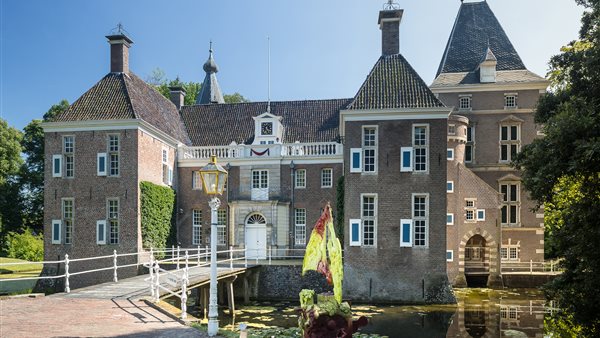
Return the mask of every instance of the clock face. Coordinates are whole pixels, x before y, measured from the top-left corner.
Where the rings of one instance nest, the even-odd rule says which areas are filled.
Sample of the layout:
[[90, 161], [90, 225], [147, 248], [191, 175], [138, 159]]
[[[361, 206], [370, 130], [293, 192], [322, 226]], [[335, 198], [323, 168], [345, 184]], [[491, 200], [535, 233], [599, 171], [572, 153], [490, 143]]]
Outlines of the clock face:
[[273, 129], [272, 122], [263, 122], [261, 125], [261, 134], [264, 135], [272, 135], [273, 131]]

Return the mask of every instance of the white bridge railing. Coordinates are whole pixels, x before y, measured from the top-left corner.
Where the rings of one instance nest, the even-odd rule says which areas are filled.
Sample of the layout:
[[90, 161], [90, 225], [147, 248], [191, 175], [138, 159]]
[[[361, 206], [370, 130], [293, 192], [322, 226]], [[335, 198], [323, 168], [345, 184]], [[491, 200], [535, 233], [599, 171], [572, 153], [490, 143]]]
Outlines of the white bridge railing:
[[214, 155], [221, 159], [266, 158], [292, 158], [305, 157], [314, 158], [343, 156], [343, 144], [334, 142], [316, 142], [312, 143], [267, 144], [255, 145], [245, 145], [213, 146], [191, 147], [186, 146], [180, 147], [178, 151], [179, 159], [184, 161], [188, 160], [207, 159]]
[[531, 260], [523, 262], [509, 261], [501, 261], [501, 273], [504, 274], [558, 274], [562, 272], [562, 268], [559, 267], [558, 260], [545, 261], [539, 262]]

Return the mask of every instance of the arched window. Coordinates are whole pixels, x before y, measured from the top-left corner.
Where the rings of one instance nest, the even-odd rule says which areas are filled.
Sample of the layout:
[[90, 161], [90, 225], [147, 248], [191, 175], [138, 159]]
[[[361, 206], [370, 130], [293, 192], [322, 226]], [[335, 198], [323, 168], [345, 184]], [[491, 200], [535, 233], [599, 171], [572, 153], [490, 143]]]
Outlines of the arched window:
[[252, 214], [247, 218], [246, 225], [251, 225], [249, 226], [256, 225], [266, 225], [266, 219], [260, 214]]

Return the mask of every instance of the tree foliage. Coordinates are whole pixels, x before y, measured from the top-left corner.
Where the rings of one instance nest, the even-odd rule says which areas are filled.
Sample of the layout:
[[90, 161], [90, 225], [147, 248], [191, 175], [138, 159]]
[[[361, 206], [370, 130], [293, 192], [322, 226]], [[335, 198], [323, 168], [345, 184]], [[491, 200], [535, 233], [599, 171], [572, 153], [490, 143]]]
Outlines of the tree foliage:
[[564, 272], [547, 289], [550, 296], [559, 301], [560, 306], [566, 309], [565, 314], [574, 325], [582, 325], [581, 336], [597, 336], [600, 332], [600, 314], [597, 310], [600, 299], [600, 250], [596, 247], [600, 241], [600, 0], [576, 0], [587, 9], [583, 16], [579, 40], [561, 49], [561, 53], [551, 58], [549, 77], [552, 83], [552, 92], [547, 93], [540, 101], [536, 113], [536, 122], [542, 124], [545, 136], [524, 147], [515, 163], [516, 167], [523, 170], [523, 183], [540, 205], [545, 205], [545, 220], [550, 248], [549, 253], [563, 258]]
[[44, 256], [43, 247], [43, 234], [34, 234], [32, 230], [27, 227], [23, 233], [9, 232], [6, 239], [6, 246], [4, 249], [8, 257], [13, 258], [21, 259], [29, 261], [42, 261]]
[[175, 191], [169, 187], [161, 186], [145, 181], [140, 183], [141, 201], [141, 208], [142, 240], [144, 248], [165, 248], [169, 241], [174, 242], [175, 232]]
[[22, 133], [16, 129], [8, 125], [7, 121], [0, 119], [0, 241], [4, 241], [7, 232], [14, 229], [19, 229], [21, 225], [21, 214], [18, 202], [19, 200], [19, 193], [18, 174], [23, 161], [21, 157], [21, 145]]

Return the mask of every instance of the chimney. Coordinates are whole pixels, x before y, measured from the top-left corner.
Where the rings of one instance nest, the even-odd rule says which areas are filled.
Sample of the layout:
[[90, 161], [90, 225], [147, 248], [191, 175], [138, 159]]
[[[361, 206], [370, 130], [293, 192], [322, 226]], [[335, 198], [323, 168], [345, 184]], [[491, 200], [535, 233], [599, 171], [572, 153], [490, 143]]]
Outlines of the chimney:
[[177, 108], [179, 110], [184, 104], [184, 99], [186, 95], [186, 92], [184, 88], [179, 86], [174, 86], [176, 87], [169, 87], [170, 95], [170, 99]]
[[390, 55], [399, 54], [400, 50], [399, 37], [400, 39], [399, 32], [400, 24], [403, 13], [403, 9], [387, 9], [379, 12], [379, 16], [378, 23], [382, 32], [382, 55]]
[[129, 73], [129, 48], [133, 41], [123, 33], [120, 30], [117, 34], [106, 36], [111, 47], [110, 55], [111, 71], [113, 73]]

